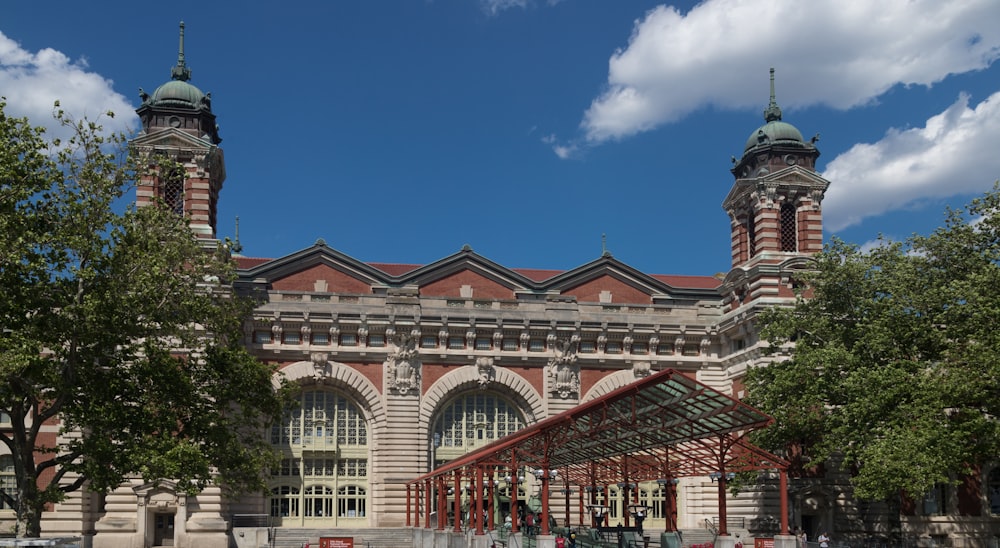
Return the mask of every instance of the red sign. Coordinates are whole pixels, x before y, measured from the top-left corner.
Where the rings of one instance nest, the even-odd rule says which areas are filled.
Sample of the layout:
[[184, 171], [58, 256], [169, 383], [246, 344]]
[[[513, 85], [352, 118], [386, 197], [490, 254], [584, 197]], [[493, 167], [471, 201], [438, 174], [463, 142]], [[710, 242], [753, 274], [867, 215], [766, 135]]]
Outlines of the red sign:
[[320, 537], [319, 542], [320, 540], [319, 548], [354, 548], [354, 541], [353, 537]]
[[774, 538], [755, 538], [754, 544], [754, 548], [774, 548]]

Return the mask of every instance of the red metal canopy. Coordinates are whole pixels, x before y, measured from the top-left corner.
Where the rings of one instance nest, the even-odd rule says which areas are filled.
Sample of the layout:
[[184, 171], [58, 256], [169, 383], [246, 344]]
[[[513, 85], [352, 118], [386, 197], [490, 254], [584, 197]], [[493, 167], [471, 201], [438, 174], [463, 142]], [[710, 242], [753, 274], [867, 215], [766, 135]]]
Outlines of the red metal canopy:
[[[778, 470], [784, 485], [788, 462], [747, 442], [746, 435], [773, 422], [771, 417], [676, 370], [666, 369], [530, 426], [447, 463], [409, 482], [408, 486], [417, 490], [436, 481], [439, 485], [446, 477], [459, 478], [467, 468], [471, 470], [465, 477], [482, 476], [484, 470], [506, 469], [513, 476], [522, 465], [538, 469], [547, 486], [550, 471], [557, 471], [558, 483], [566, 485], [596, 486], [694, 476], [719, 477], [720, 515], [724, 532], [726, 474], [757, 470]], [[787, 515], [782, 510], [782, 531], [787, 532]], [[787, 506], [786, 494], [781, 490], [782, 508]]]
[[587, 485], [621, 481], [624, 461], [628, 461], [628, 481], [653, 480], [668, 477], [707, 475], [713, 472], [734, 472], [765, 469], [785, 469], [787, 462], [751, 444], [744, 437], [751, 431], [765, 427], [773, 422], [772, 418], [673, 369], [667, 369], [530, 426], [452, 461], [416, 479], [414, 483], [467, 467], [480, 465], [507, 466], [512, 463], [550, 470], [555, 469], [572, 484]]

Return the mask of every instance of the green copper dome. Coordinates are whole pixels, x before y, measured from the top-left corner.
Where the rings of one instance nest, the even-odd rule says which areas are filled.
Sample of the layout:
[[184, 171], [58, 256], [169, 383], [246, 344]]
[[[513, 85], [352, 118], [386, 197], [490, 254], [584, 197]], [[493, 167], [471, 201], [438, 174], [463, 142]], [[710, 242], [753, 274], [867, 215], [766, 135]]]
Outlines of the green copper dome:
[[775, 120], [766, 123], [751, 134], [746, 142], [745, 151], [749, 150], [756, 146], [766, 144], [790, 144], [794, 143], [799, 144], [803, 143], [803, 137], [799, 130], [790, 124], [779, 120]]
[[149, 101], [152, 106], [167, 106], [197, 109], [203, 108], [206, 104], [206, 95], [199, 89], [195, 86], [185, 81], [179, 80], [171, 80], [158, 87], [150, 97]]

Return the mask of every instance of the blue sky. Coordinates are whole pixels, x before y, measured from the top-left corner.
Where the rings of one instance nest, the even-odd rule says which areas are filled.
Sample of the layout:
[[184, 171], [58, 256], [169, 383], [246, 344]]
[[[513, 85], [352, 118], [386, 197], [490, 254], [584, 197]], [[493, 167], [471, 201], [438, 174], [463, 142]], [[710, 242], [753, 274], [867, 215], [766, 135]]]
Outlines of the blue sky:
[[220, 199], [219, 235], [232, 237], [238, 215], [244, 255], [273, 258], [307, 247], [317, 239], [364, 261], [425, 264], [456, 252], [465, 244], [498, 263], [517, 268], [570, 269], [600, 256], [603, 236], [615, 258], [650, 273], [710, 275], [729, 270], [729, 220], [720, 205], [733, 182], [729, 163], [760, 124], [769, 93], [768, 68], [777, 69], [777, 104], [807, 139], [819, 132], [819, 169], [832, 183], [824, 204], [826, 234], [864, 245], [882, 234], [899, 239], [940, 226], [946, 204], [961, 205], [1000, 179], [1000, 13], [996, 0], [713, 0], [668, 4], [638, 0], [342, 0], [334, 2], [6, 2], [0, 17], [0, 95], [7, 96], [7, 111], [49, 126], [54, 99], [79, 117], [115, 110], [107, 125], [128, 131], [137, 126], [138, 87], [150, 92], [168, 80], [177, 58], [179, 20], [186, 22], [185, 55], [194, 85], [209, 93], [221, 130], [228, 174]]

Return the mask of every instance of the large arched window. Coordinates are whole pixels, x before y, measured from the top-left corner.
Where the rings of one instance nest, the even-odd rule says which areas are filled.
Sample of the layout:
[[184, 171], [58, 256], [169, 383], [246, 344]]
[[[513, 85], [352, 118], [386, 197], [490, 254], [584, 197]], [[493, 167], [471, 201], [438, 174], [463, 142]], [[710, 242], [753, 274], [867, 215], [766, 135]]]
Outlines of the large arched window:
[[271, 442], [283, 455], [280, 466], [274, 471], [270, 503], [271, 516], [277, 519], [278, 525], [335, 526], [341, 518], [363, 518], [365, 514], [368, 474], [368, 425], [362, 410], [345, 394], [328, 390], [305, 390], [286, 412], [281, 423], [272, 427]]
[[272, 427], [272, 444], [280, 446], [290, 445], [317, 448], [334, 448], [338, 446], [367, 446], [367, 428], [363, 414], [352, 402], [342, 394], [324, 391], [309, 391], [300, 394], [298, 404], [287, 411], [281, 424], [277, 424]]
[[457, 396], [439, 409], [432, 428], [435, 466], [441, 464], [517, 431], [525, 425], [523, 416], [516, 406], [501, 396], [493, 393], [478, 391]]

